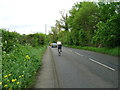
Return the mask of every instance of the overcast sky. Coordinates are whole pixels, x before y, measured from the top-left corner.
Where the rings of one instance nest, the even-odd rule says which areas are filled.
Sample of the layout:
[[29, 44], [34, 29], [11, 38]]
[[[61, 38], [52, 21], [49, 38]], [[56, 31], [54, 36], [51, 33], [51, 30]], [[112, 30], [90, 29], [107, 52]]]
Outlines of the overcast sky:
[[[37, 32], [45, 33], [45, 23], [47, 27], [47, 33], [50, 29], [50, 26], [54, 26], [55, 24], [55, 20], [59, 20], [61, 17], [60, 13], [58, 12], [65, 10], [65, 11], [69, 11], [76, 2], [80, 1], [80, 2], [84, 0], [0, 0], [0, 28], [5, 28], [10, 30], [8, 31], [15, 31], [22, 34], [36, 33]], [[95, 1], [97, 0], [88, 0], [90, 1]]]

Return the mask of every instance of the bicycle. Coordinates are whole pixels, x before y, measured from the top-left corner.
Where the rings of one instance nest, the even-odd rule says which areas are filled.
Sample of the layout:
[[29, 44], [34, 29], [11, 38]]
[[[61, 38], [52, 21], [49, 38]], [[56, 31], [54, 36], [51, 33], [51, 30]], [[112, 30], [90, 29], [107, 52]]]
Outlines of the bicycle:
[[60, 57], [62, 51], [61, 51], [59, 48], [58, 53]]

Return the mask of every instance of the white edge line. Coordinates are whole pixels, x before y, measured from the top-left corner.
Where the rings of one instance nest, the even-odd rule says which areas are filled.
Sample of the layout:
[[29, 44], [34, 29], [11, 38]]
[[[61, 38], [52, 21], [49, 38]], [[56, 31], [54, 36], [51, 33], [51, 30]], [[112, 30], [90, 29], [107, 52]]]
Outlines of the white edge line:
[[80, 53], [74, 52], [77, 54], [81, 56], [85, 56], [80, 54], [78, 54]]
[[94, 60], [90, 58], [88, 59], [94, 62], [107, 68], [113, 71], [114, 71], [116, 70], [106, 65]]

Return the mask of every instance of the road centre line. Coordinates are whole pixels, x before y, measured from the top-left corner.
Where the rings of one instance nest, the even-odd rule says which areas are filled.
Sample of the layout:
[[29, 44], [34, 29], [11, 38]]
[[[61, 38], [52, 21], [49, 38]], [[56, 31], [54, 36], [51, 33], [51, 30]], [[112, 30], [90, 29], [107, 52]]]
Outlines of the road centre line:
[[75, 52], [77, 55], [83, 56], [85, 55], [81, 55], [80, 53]]
[[97, 61], [90, 58], [88, 59], [96, 63], [109, 69], [113, 71], [115, 71], [115, 69], [111, 68], [111, 67], [101, 63]]

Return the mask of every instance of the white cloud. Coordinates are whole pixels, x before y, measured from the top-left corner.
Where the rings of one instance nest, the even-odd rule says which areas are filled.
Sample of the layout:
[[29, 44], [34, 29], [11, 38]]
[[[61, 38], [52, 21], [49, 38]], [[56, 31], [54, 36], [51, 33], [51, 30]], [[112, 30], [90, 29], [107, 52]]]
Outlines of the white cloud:
[[9, 28], [10, 31], [16, 31], [22, 34], [26, 34], [36, 32], [40, 32], [44, 33], [45, 31], [45, 24], [47, 24], [47, 30], [51, 30], [50, 29], [49, 27], [55, 24], [55, 20], [57, 20], [61, 17], [59, 12], [63, 10], [63, 9], [68, 10], [72, 8], [73, 4], [81, 0], [0, 0], [0, 28]]

